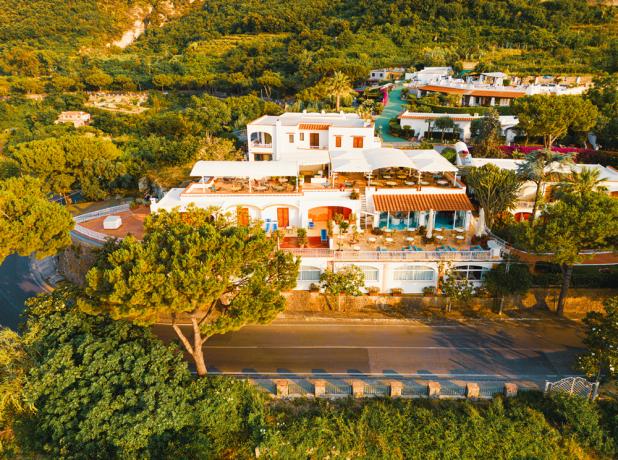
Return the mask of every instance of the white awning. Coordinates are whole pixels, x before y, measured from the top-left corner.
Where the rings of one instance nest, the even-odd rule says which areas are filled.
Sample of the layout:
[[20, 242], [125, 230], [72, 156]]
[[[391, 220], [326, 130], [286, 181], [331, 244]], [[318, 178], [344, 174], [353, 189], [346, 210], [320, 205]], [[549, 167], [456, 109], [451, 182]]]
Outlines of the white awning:
[[328, 150], [312, 149], [292, 149], [285, 152], [286, 161], [293, 161], [302, 166], [311, 166], [328, 164], [330, 161]]
[[457, 172], [458, 168], [449, 161], [438, 152], [435, 150], [407, 150], [406, 153], [414, 165], [413, 169], [422, 172], [438, 173], [439, 172]]
[[298, 174], [298, 161], [198, 161], [193, 167], [190, 176], [207, 177], [243, 177], [257, 179], [265, 177], [280, 176], [292, 177]]
[[378, 169], [399, 167], [408, 168], [423, 172], [454, 172], [458, 171], [457, 167], [451, 163], [438, 152], [434, 150], [403, 150], [391, 148], [378, 148], [372, 149], [331, 153], [331, 161], [332, 171], [344, 173], [360, 172], [369, 173]]

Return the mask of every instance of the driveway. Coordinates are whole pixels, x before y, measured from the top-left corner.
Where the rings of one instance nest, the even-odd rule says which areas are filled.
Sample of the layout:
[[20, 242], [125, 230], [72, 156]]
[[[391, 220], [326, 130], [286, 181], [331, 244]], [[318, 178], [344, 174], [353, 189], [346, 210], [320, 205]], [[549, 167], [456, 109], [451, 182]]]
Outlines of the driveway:
[[397, 117], [404, 109], [405, 101], [401, 100], [402, 90], [402, 86], [397, 86], [390, 91], [388, 99], [388, 102], [383, 111], [375, 120], [376, 135], [379, 132], [384, 142], [408, 142], [406, 140], [390, 135], [388, 126], [390, 119]]

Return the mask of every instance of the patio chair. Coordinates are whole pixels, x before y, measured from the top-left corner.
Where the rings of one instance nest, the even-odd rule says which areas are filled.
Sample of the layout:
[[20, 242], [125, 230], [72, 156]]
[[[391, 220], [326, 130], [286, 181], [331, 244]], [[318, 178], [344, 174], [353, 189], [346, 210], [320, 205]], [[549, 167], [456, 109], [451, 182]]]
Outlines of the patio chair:
[[412, 246], [413, 250], [419, 252], [417, 251], [422, 251], [424, 250], [420, 247], [416, 246]]
[[273, 223], [272, 226], [272, 231], [274, 232], [278, 230], [278, 223]]
[[267, 234], [270, 230], [270, 228], [271, 224], [270, 219], [266, 219], [264, 229]]
[[325, 242], [328, 241], [328, 233], [326, 229], [321, 229], [320, 232], [320, 238], [321, 242]]
[[471, 246], [469, 250], [472, 251], [481, 251], [484, 249], [479, 245], [473, 245], [475, 246]]
[[309, 221], [308, 223], [308, 227], [309, 229], [313, 229], [315, 227], [315, 223], [313, 221]]
[[449, 250], [444, 246], [442, 246], [444, 245], [440, 246], [436, 248], [436, 252], [445, 252]]

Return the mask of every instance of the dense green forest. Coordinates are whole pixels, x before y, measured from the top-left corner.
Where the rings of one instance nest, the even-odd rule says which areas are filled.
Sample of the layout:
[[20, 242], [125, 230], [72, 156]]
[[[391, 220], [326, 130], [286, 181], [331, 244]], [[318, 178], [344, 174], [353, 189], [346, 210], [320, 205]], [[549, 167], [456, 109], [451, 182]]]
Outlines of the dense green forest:
[[[212, 89], [235, 93], [257, 91], [271, 85], [276, 96], [292, 95], [336, 70], [342, 70], [354, 80], [361, 80], [371, 67], [393, 65], [413, 66], [450, 64], [456, 67], [465, 61], [477, 62], [480, 68], [502, 70], [520, 74], [613, 72], [618, 69], [618, 31], [614, 8], [590, 5], [580, 0], [559, 0], [540, 2], [529, 0], [478, 0], [425, 2], [418, 0], [336, 0], [332, 1], [282, 0], [226, 0], [159, 2], [155, 0], [133, 1], [113, 1], [77, 0], [70, 2], [3, 0], [0, 10], [0, 72], [11, 79], [3, 87], [11, 86], [23, 92], [38, 92], [46, 87], [27, 80], [35, 77], [58, 89], [97, 88], [124, 89], [156, 87]], [[136, 18], [145, 19], [146, 33], [124, 51], [109, 45], [131, 27]], [[50, 78], [59, 75], [70, 79], [57, 81]], [[159, 75], [159, 84], [152, 78]]]

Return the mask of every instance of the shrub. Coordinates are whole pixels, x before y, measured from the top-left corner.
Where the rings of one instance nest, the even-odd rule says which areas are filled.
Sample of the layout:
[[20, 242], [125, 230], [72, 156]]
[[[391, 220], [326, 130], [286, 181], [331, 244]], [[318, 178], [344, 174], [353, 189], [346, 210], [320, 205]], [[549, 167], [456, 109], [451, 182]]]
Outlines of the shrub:
[[399, 296], [403, 294], [403, 289], [401, 288], [392, 288], [391, 290], [391, 294], [394, 296]]
[[350, 199], [354, 200], [358, 200], [360, 197], [360, 193], [356, 190], [352, 190], [352, 192], [350, 194]]
[[422, 291], [423, 295], [427, 297], [432, 296], [434, 296], [436, 293], [436, 288], [433, 286], [425, 286]]
[[378, 287], [374, 286], [369, 286], [371, 287], [367, 287], [367, 294], [371, 296], [375, 296], [375, 295], [379, 294], [380, 290]]
[[307, 230], [304, 228], [298, 228], [297, 231], [297, 241], [300, 247], [305, 247], [307, 243]]
[[311, 283], [309, 289], [311, 290], [309, 291], [315, 292], [319, 291], [320, 288], [318, 284], [314, 283]]

